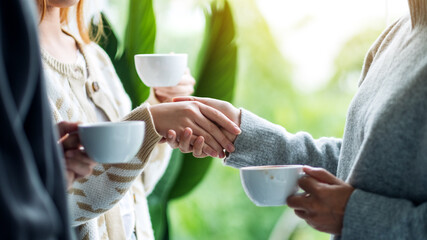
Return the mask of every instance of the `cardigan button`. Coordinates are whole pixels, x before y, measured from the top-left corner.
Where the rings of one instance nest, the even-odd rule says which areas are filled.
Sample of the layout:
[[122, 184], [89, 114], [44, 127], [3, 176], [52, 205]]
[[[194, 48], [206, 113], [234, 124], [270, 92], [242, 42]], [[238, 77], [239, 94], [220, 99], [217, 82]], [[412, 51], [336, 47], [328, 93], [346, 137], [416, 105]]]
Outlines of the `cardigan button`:
[[94, 92], [100, 91], [99, 90], [100, 88], [98, 83], [97, 82], [93, 82], [92, 84], [92, 88]]

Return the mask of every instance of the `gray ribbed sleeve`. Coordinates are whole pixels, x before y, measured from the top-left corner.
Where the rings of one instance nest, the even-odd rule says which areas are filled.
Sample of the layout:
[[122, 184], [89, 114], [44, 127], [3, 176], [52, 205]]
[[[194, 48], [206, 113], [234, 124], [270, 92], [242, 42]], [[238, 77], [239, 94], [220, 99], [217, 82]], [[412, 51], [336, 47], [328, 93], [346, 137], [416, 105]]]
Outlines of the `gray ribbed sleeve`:
[[242, 108], [241, 113], [241, 125], [242, 133], [237, 138], [235, 142], [236, 151], [232, 153], [225, 160], [225, 164], [234, 167], [238, 168], [246, 166], [265, 165], [296, 164], [303, 164], [325, 168], [332, 173], [336, 173], [338, 159], [340, 154], [341, 140], [334, 138], [322, 138], [315, 140], [308, 133], [302, 132], [295, 134], [288, 133], [285, 128], [267, 121]]

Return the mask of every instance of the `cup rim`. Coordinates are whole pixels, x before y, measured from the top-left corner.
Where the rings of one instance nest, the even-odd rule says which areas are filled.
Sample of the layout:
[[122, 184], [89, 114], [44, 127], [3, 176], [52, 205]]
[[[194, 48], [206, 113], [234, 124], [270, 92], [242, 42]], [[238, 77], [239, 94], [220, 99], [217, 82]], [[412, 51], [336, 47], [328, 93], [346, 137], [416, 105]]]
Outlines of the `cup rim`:
[[291, 169], [302, 168], [303, 166], [304, 165], [293, 164], [289, 165], [271, 165], [255, 166], [251, 166], [239, 168], [242, 170], [262, 170], [287, 169]]
[[128, 121], [114, 122], [110, 122], [106, 121], [108, 122], [87, 123], [80, 124], [79, 123], [78, 128], [90, 128], [95, 127], [114, 126], [123, 126], [121, 125], [130, 126], [141, 126], [145, 124], [145, 122], [143, 121]]
[[166, 57], [164, 56], [171, 57], [179, 57], [186, 56], [189, 54], [185, 53], [156, 53], [152, 54], [136, 54], [133, 56], [138, 57], [148, 57], [152, 58], [157, 57]]

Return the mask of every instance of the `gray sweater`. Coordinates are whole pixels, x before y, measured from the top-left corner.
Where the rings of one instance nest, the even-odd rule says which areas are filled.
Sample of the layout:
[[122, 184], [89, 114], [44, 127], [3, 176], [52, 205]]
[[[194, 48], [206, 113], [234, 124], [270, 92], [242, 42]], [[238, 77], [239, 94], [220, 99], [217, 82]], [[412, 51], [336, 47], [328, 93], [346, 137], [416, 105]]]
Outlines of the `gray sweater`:
[[387, 29], [371, 48], [366, 57], [359, 88], [348, 110], [344, 135], [342, 139], [328, 138], [313, 139], [308, 133], [302, 132], [294, 134], [288, 133], [285, 128], [271, 123], [245, 110], [242, 110], [241, 123], [242, 134], [235, 141], [236, 151], [225, 160], [225, 164], [238, 168], [251, 165], [304, 164], [324, 168], [350, 184], [356, 189], [351, 196], [346, 207], [342, 235], [333, 237], [337, 239], [427, 239], [427, 5], [426, 0], [409, 0], [410, 15], [401, 19]]

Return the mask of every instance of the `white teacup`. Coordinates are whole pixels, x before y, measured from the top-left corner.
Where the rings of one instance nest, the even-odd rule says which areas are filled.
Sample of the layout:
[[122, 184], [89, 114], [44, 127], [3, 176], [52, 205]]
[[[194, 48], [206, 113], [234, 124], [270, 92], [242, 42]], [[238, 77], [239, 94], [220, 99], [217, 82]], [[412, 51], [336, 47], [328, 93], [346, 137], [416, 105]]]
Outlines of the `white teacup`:
[[271, 165], [269, 166], [258, 166], [244, 167], [240, 169], [240, 175], [243, 188], [250, 200], [258, 206], [277, 206], [286, 205], [286, 199], [298, 191], [297, 181], [303, 174], [302, 165]]
[[157, 87], [174, 86], [179, 83], [187, 68], [187, 54], [138, 54], [134, 56], [135, 60], [135, 66], [138, 74], [140, 78], [146, 86], [153, 87]]
[[88, 155], [97, 162], [102, 163], [124, 163], [130, 161], [137, 153], [143, 143], [145, 130], [145, 122], [141, 121], [125, 121], [123, 122], [106, 122], [86, 124], [82, 124], [78, 126], [78, 130], [81, 142]]

